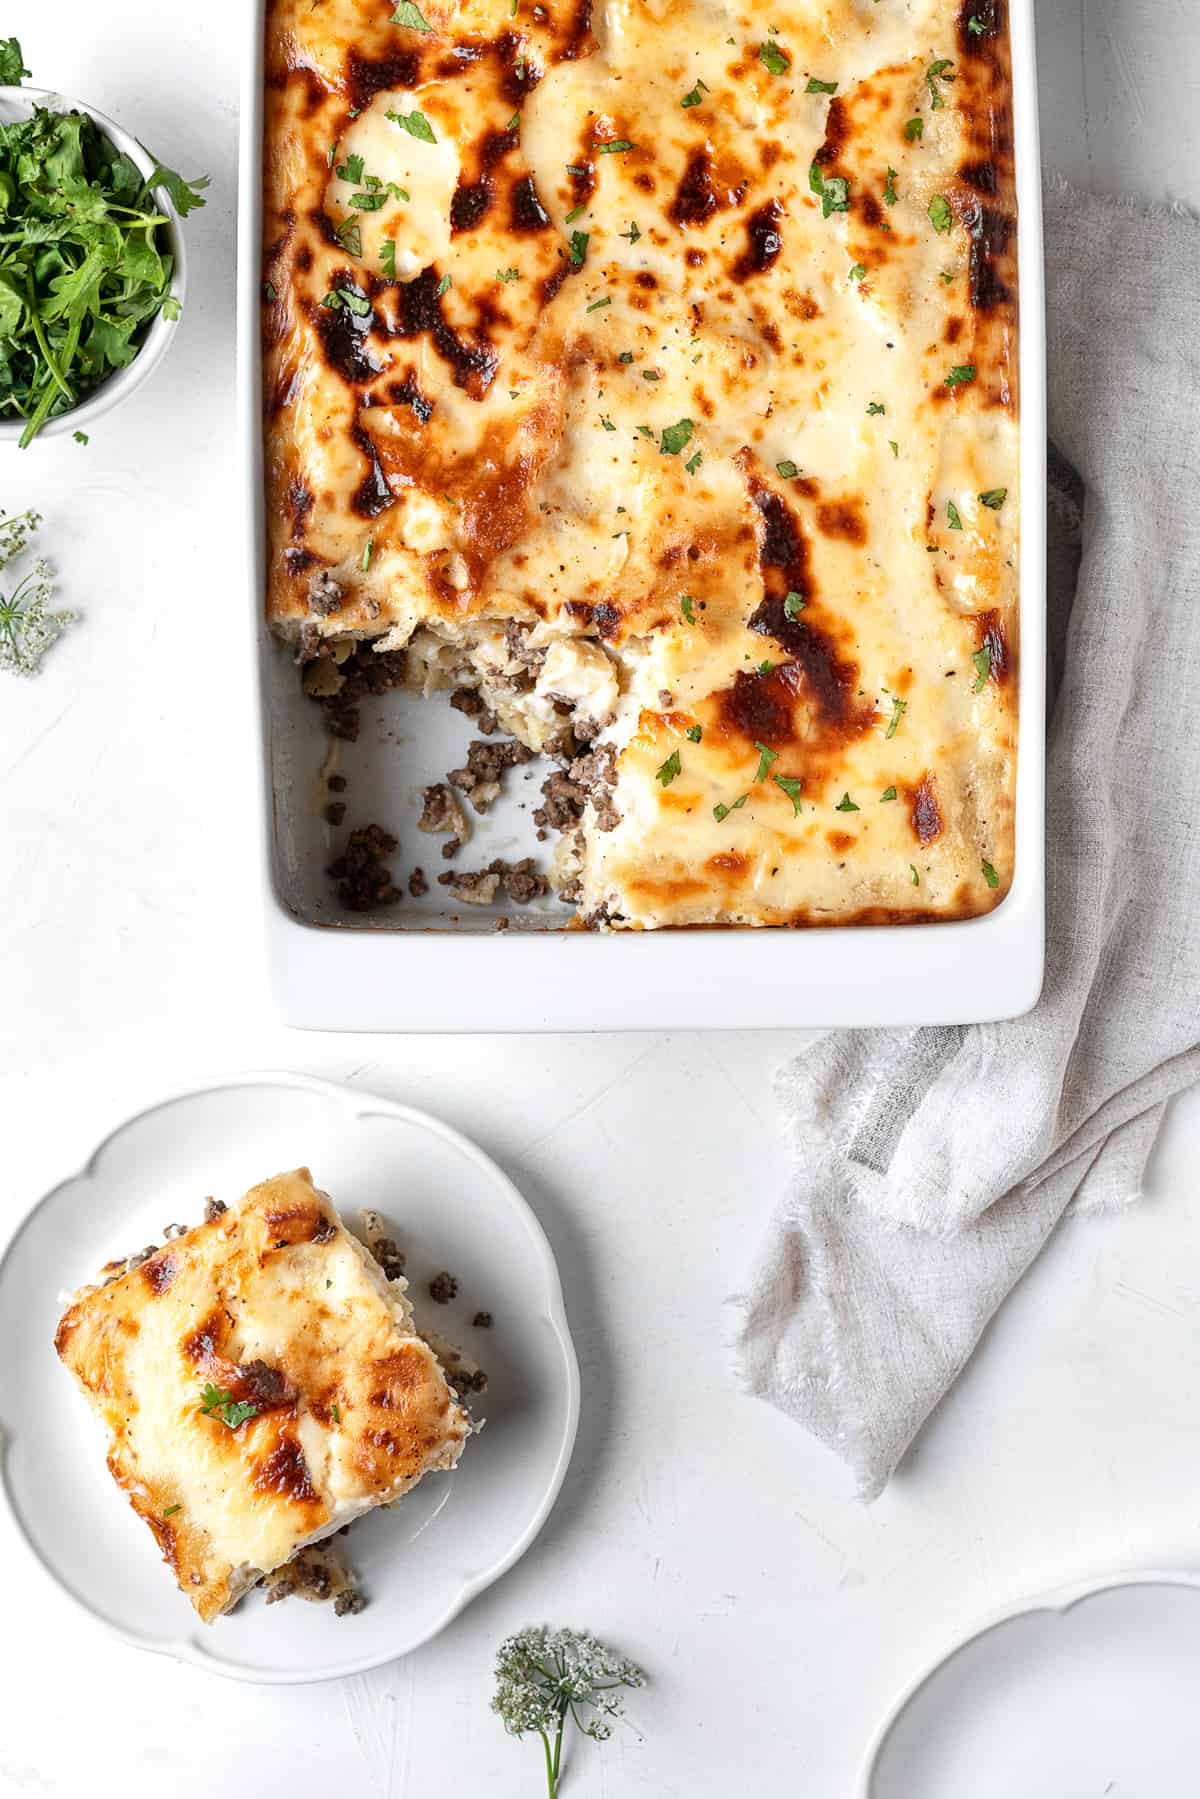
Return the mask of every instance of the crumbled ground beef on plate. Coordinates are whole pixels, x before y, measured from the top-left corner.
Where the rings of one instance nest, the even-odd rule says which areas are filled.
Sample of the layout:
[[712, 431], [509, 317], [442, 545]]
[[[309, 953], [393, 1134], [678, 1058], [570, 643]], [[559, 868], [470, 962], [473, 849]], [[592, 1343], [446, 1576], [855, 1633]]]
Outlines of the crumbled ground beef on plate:
[[530, 761], [534, 755], [533, 750], [511, 738], [492, 743], [477, 738], [469, 747], [466, 766], [448, 771], [447, 778], [452, 785], [467, 795], [475, 811], [481, 814], [486, 812], [499, 794], [502, 775], [509, 768]]
[[443, 1304], [449, 1303], [457, 1295], [458, 1285], [456, 1278], [447, 1271], [441, 1271], [429, 1283], [429, 1295], [436, 1303]]
[[472, 1321], [474, 1327], [481, 1329], [488, 1329], [492, 1328], [493, 1322], [493, 1316], [490, 1311], [482, 1310], [476, 1313]]
[[423, 897], [428, 891], [428, 880], [422, 868], [418, 866], [413, 869], [408, 878], [408, 889], [411, 896], [415, 898]]

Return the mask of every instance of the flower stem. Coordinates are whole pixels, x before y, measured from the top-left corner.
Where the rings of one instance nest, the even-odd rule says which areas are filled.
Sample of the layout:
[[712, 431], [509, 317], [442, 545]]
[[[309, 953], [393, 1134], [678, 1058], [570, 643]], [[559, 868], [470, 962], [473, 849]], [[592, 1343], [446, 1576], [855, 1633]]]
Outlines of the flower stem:
[[549, 1738], [544, 1730], [539, 1730], [539, 1734], [542, 1738], [545, 1756], [548, 1792], [549, 1799], [556, 1799], [557, 1786], [555, 1768], [552, 1760]]

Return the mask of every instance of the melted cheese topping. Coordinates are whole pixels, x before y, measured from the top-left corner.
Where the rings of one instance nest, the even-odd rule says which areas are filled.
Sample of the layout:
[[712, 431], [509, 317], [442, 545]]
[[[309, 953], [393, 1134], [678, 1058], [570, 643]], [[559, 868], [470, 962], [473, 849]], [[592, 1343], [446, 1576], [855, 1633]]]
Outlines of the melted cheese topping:
[[488, 667], [509, 620], [548, 652], [536, 683], [496, 709], [531, 748], [553, 745], [564, 705], [599, 728], [616, 777], [566, 850], [567, 877], [584, 920], [642, 928], [691, 923], [783, 924], [972, 916], [1000, 902], [1012, 881], [1017, 599], [1016, 271], [1007, 24], [1003, 0], [785, 0], [769, 17], [727, 0], [522, 0], [428, 0], [416, 30], [354, 0], [275, 0], [269, 10], [264, 305], [270, 617], [283, 634], [403, 647], [420, 627], [422, 681], [448, 644], [450, 676]]
[[[312, 1185], [307, 1169], [256, 1186], [223, 1215], [168, 1243], [146, 1262], [106, 1285], [82, 1292], [57, 1327], [56, 1348], [109, 1432], [109, 1470], [152, 1530], [185, 1595], [206, 1622], [229, 1608], [253, 1581], [362, 1512], [394, 1500], [432, 1469], [453, 1467], [471, 1424], [451, 1394], [435, 1355], [412, 1327], [407, 1303]], [[247, 1417], [201, 1409], [206, 1385], [255, 1410]]]

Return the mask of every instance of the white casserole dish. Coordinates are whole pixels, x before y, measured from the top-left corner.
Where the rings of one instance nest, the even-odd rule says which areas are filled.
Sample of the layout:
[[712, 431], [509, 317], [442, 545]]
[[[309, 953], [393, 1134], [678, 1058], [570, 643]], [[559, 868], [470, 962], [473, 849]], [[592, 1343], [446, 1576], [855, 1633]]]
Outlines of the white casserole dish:
[[[985, 917], [960, 922], [786, 930], [712, 929], [607, 934], [563, 929], [568, 909], [549, 901], [496, 931], [497, 909], [457, 907], [432, 881], [429, 895], [364, 919], [338, 910], [325, 870], [335, 836], [312, 799], [322, 752], [320, 721], [302, 693], [289, 653], [272, 638], [265, 621], [264, 521], [259, 337], [264, 0], [245, 7], [239, 215], [239, 419], [246, 499], [248, 602], [257, 656], [264, 830], [260, 846], [272, 988], [286, 1023], [303, 1028], [345, 1030], [490, 1031], [859, 1026], [965, 1023], [1013, 1017], [1031, 1008], [1040, 993], [1044, 960], [1045, 390], [1041, 200], [1033, 0], [1010, 0], [1019, 257], [1021, 541], [1019, 715], [1015, 880], [1003, 904]], [[418, 859], [434, 872], [441, 866], [436, 839], [422, 840], [423, 858], [411, 855], [420, 788], [462, 757], [465, 722], [440, 704], [391, 695], [382, 732], [405, 748], [380, 754], [380, 739], [351, 746], [339, 765], [351, 774], [355, 810], [346, 825], [374, 820], [402, 834], [405, 866]], [[538, 788], [518, 781], [473, 837], [471, 864], [533, 849], [521, 817]]]

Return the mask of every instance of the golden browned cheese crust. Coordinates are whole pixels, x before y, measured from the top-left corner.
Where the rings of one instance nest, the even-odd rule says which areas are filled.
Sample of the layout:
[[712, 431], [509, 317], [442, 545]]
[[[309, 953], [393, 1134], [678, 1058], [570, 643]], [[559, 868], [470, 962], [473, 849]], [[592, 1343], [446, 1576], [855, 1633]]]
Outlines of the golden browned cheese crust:
[[[450, 1392], [436, 1357], [411, 1327], [402, 1294], [391, 1292], [369, 1255], [343, 1228], [330, 1204], [301, 1169], [253, 1188], [235, 1208], [169, 1242], [152, 1257], [106, 1285], [85, 1290], [61, 1317], [55, 1346], [109, 1433], [108, 1469], [153, 1533], [183, 1592], [206, 1622], [228, 1608], [257, 1577], [280, 1566], [303, 1544], [409, 1489], [428, 1469], [452, 1467], [471, 1426]], [[206, 1388], [223, 1394], [222, 1405], [204, 1410]]]
[[[973, 917], [1000, 903], [1013, 880], [1018, 586], [1017, 303], [1010, 62], [1005, 0], [786, 0], [769, 15], [722, 0], [430, 0], [418, 8], [384, 0], [272, 0], [268, 6], [263, 323], [269, 538], [268, 615], [313, 651], [360, 636], [410, 653], [426, 686], [502, 672], [501, 721], [537, 750], [552, 745], [555, 720], [586, 715], [610, 769], [565, 849], [560, 879], [584, 919], [619, 926], [872, 922]], [[504, 661], [503, 627], [519, 631], [523, 661]]]

